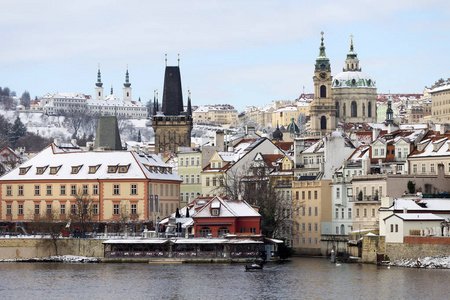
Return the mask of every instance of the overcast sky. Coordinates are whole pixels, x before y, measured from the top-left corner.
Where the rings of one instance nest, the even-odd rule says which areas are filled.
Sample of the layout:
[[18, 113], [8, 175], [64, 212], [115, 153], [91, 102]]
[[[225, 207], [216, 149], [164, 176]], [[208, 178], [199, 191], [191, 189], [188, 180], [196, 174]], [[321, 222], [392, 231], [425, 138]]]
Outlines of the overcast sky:
[[0, 87], [8, 87], [20, 96], [27, 89], [32, 97], [57, 92], [78, 92], [93, 95], [98, 63], [101, 64], [102, 78], [107, 96], [112, 85], [115, 93], [121, 98], [127, 63], [129, 68], [133, 100], [141, 98], [144, 103], [153, 97], [153, 90], [158, 89], [161, 100], [164, 74], [164, 54], [168, 53], [168, 65], [176, 65], [179, 52], [183, 91], [187, 102], [187, 89], [191, 89], [193, 105], [216, 104], [231, 104], [241, 111], [245, 106], [267, 104], [274, 100], [295, 99], [304, 91], [312, 94], [314, 63], [319, 51], [321, 31], [324, 31], [326, 54], [331, 59], [332, 76], [342, 71], [352, 35], [362, 70], [376, 81], [379, 93], [422, 93], [424, 86], [431, 86], [437, 79], [450, 77], [449, 45], [450, 41], [450, 6], [448, 1], [382, 0], [372, 1], [356, 0], [324, 1], [192, 1], [91, 1], [49, 1], [27, 0], [18, 1], [0, 0]]

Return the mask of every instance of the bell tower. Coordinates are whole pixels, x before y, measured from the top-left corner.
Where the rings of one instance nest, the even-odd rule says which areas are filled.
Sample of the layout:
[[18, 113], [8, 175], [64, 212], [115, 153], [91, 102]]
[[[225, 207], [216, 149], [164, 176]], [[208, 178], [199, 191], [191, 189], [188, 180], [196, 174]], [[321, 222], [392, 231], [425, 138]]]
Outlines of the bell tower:
[[95, 84], [95, 99], [98, 100], [103, 100], [103, 84], [101, 81], [101, 74], [100, 69], [100, 65], [99, 63], [97, 77], [97, 81]]
[[335, 130], [336, 126], [336, 120], [335, 122], [336, 112], [335, 105], [333, 104], [331, 92], [332, 81], [330, 61], [326, 56], [324, 42], [323, 32], [321, 32], [321, 45], [319, 49], [319, 55], [316, 59], [315, 68], [313, 79], [314, 85], [314, 99], [310, 109], [311, 123], [311, 135], [320, 135], [330, 133]]
[[123, 100], [126, 101], [131, 101], [131, 82], [130, 84], [129, 79], [128, 64], [127, 66], [126, 74], [125, 79], [125, 81], [123, 89]]

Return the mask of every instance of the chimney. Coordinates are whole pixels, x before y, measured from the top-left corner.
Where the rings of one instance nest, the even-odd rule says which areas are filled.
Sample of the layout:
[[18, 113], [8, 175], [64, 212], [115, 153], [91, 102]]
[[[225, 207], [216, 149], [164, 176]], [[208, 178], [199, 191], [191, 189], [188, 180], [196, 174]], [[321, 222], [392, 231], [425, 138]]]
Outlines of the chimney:
[[56, 138], [54, 140], [54, 144], [58, 147], [60, 147], [61, 146], [60, 141], [60, 139]]
[[441, 124], [440, 127], [440, 135], [444, 135], [445, 133], [446, 132], [450, 130], [450, 124]]
[[215, 134], [215, 145], [219, 151], [225, 151], [224, 144], [224, 131], [220, 130], [217, 130]]
[[71, 142], [72, 146], [77, 146], [77, 140], [75, 139], [71, 139]]

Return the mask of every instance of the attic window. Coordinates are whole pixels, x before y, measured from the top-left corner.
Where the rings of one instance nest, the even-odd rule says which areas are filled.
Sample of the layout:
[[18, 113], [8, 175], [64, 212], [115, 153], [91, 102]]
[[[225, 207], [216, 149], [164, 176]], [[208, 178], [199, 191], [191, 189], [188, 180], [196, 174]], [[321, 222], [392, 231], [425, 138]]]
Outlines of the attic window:
[[171, 174], [172, 174], [172, 168], [168, 167], [170, 168], [167, 168], [168, 173]]
[[82, 166], [83, 165], [78, 165], [80, 166], [72, 166], [71, 170], [71, 174], [78, 174]]
[[30, 165], [29, 167], [27, 167], [19, 168], [20, 171], [19, 172], [20, 175], [24, 175], [28, 172], [31, 167]]
[[117, 169], [117, 166], [108, 166], [108, 173], [116, 173]]
[[213, 208], [212, 211], [212, 215], [214, 216], [218, 216], [219, 214], [219, 209], [217, 208]]
[[100, 163], [99, 165], [93, 166], [89, 166], [89, 174], [93, 174], [96, 173], [96, 172], [101, 165]]
[[50, 174], [52, 175], [57, 174], [57, 173], [61, 167], [61, 164], [60, 166], [52, 167], [50, 167]]
[[44, 173], [48, 166], [44, 166], [46, 167], [37, 167], [36, 170], [36, 174], [40, 175]]
[[130, 166], [131, 165], [122, 165], [118, 167], [119, 169], [119, 173], [127, 173]]

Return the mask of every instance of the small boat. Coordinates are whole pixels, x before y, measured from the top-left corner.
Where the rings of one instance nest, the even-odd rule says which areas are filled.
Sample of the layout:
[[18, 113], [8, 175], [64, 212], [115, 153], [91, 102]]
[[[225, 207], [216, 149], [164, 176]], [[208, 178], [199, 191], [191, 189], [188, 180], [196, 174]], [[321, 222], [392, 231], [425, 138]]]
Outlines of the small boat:
[[252, 270], [262, 270], [263, 268], [263, 260], [261, 259], [257, 259], [251, 264], [246, 264], [245, 267], [245, 271]]

